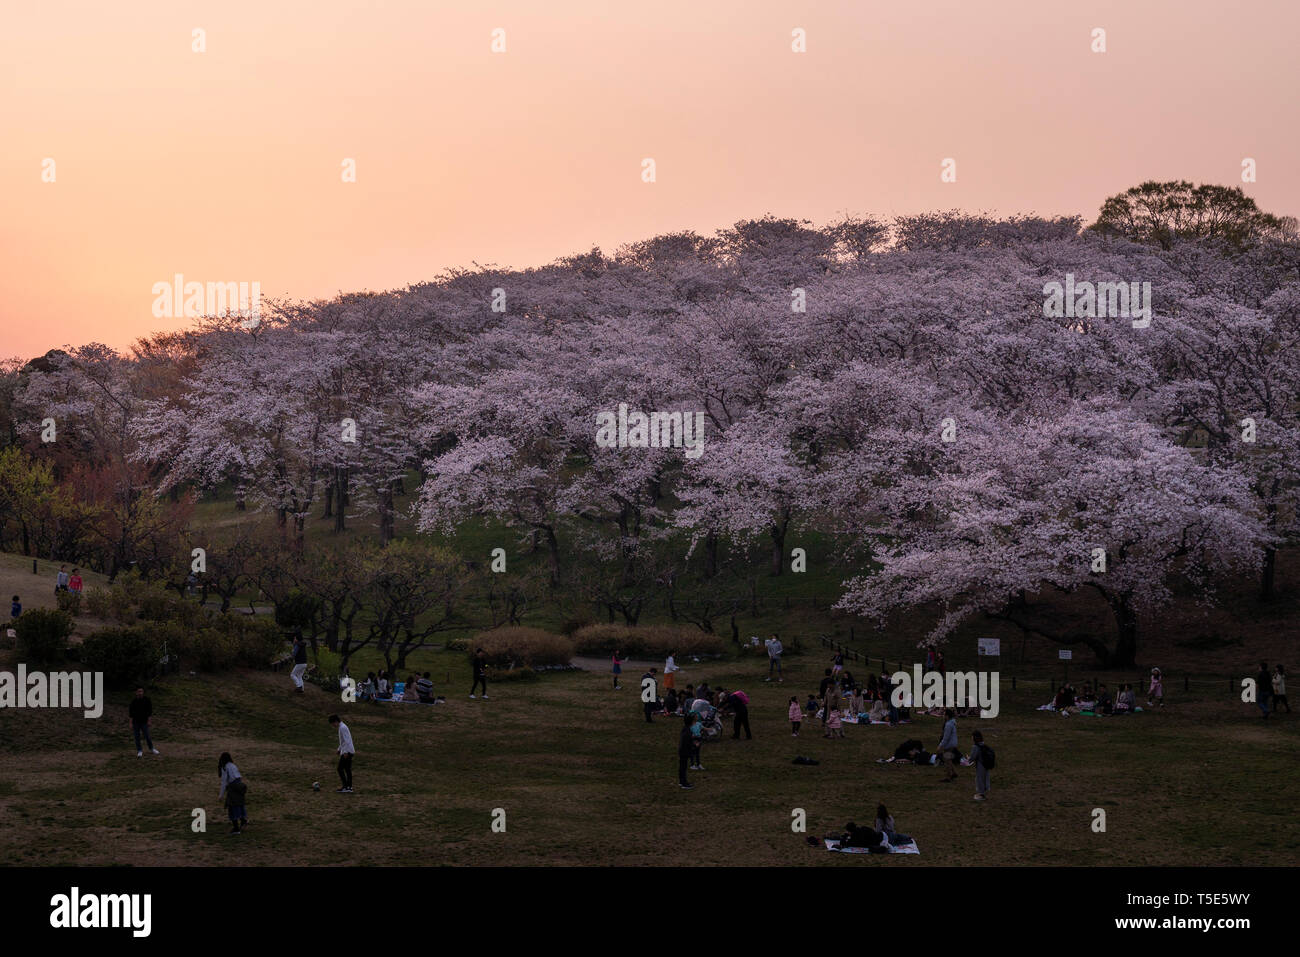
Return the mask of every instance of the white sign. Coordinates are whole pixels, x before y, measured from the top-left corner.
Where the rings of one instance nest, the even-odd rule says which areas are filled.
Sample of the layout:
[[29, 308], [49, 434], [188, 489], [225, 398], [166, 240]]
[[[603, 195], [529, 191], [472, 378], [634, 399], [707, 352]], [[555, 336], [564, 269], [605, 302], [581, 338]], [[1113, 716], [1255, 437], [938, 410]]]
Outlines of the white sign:
[[1000, 656], [1000, 639], [992, 638], [982, 638], [978, 640], [978, 654], [982, 656]]
[[1061, 649], [1058, 653], [1059, 659], [1064, 660], [1072, 660], [1072, 650]]

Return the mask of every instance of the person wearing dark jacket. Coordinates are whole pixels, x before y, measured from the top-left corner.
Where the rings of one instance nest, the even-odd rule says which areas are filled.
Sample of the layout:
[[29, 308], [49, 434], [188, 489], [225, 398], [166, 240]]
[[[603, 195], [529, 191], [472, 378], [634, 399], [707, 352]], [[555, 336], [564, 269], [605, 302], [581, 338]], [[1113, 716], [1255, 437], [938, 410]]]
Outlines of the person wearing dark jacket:
[[742, 727], [745, 733], [746, 739], [752, 740], [752, 734], [750, 729], [747, 702], [742, 692], [732, 692], [725, 696], [720, 706], [720, 710], [729, 711], [734, 715], [733, 730], [733, 740], [739, 740]]
[[130, 724], [132, 728], [137, 749], [137, 756], [142, 758], [141, 735], [147, 744], [151, 753], [155, 755], [161, 753], [155, 748], [151, 739], [149, 727], [152, 714], [152, 704], [150, 698], [146, 696], [143, 688], [137, 688], [128, 709]]
[[472, 660], [473, 674], [473, 684], [471, 689], [470, 698], [476, 699], [475, 691], [482, 685], [482, 699], [488, 699], [486, 677], [486, 654], [480, 646], [476, 651]]
[[[652, 715], [658, 707], [657, 684], [657, 669], [652, 667], [642, 676], [641, 683], [642, 697], [644, 708], [645, 721], [653, 724]], [[646, 700], [648, 694], [649, 700]]]
[[1261, 662], [1259, 671], [1256, 676], [1256, 702], [1262, 713], [1264, 720], [1269, 716], [1269, 704], [1272, 693], [1272, 682], [1270, 673], [1266, 662]]
[[695, 746], [695, 739], [692, 731], [693, 715], [687, 714], [683, 719], [683, 724], [679, 736], [678, 754], [679, 780], [679, 786], [683, 789], [692, 789], [693, 785], [687, 780], [687, 769], [693, 755]]

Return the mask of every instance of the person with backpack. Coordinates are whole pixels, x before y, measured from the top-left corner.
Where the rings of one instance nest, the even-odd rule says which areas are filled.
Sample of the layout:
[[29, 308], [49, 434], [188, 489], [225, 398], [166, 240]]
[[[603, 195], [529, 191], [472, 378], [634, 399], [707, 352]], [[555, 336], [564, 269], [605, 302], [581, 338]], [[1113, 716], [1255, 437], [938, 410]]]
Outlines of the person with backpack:
[[228, 752], [224, 752], [219, 756], [218, 769], [220, 781], [219, 799], [223, 799], [232, 827], [230, 835], [239, 835], [247, 825], [246, 808], [247, 786]]
[[985, 744], [981, 731], [975, 731], [972, 736], [974, 746], [969, 757], [969, 762], [976, 768], [976, 792], [973, 800], [984, 801], [991, 786], [990, 773], [995, 764], [995, 756], [992, 748]]
[[294, 666], [291, 672], [291, 677], [297, 693], [305, 693], [304, 689], [303, 676], [308, 668], [307, 655], [307, 641], [300, 636], [296, 636], [293, 642], [293, 654]]

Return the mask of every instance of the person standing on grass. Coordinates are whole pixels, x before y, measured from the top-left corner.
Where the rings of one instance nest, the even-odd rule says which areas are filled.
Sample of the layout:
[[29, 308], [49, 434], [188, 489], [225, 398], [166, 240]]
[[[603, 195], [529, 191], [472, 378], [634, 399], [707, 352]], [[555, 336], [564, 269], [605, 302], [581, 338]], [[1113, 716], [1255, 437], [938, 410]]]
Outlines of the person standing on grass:
[[691, 728], [693, 745], [690, 768], [691, 770], [704, 771], [701, 758], [703, 735], [703, 716], [698, 712], [687, 711], [684, 716]]
[[743, 691], [733, 691], [724, 697], [720, 706], [721, 710], [730, 711], [734, 715], [733, 728], [733, 740], [739, 740], [742, 727], [747, 740], [753, 740], [749, 722], [748, 697]]
[[1287, 699], [1285, 680], [1285, 670], [1283, 665], [1279, 663], [1276, 667], [1272, 680], [1272, 705], [1274, 713], [1277, 712], [1279, 704], [1285, 706], [1287, 713], [1290, 713], [1289, 703]]
[[294, 662], [294, 666], [291, 672], [291, 678], [297, 693], [305, 693], [304, 689], [303, 676], [307, 669], [307, 641], [299, 636], [294, 638], [292, 654]]
[[976, 770], [976, 792], [973, 800], [984, 801], [991, 786], [990, 775], [992, 762], [991, 757], [991, 750], [984, 745], [984, 739], [981, 731], [975, 731], [972, 736], [974, 746], [969, 756], [969, 760]]
[[[657, 669], [652, 666], [641, 678], [641, 687], [644, 706], [645, 723], [653, 723], [652, 715], [658, 703]], [[650, 691], [649, 700], [645, 700], [647, 691]], [[649, 686], [645, 683], [650, 682]]]
[[228, 752], [224, 752], [219, 756], [218, 769], [220, 781], [219, 799], [223, 799], [228, 812], [228, 816], [232, 826], [231, 835], [238, 835], [247, 826], [246, 807], [247, 786]]
[[476, 651], [472, 660], [473, 676], [473, 684], [471, 689], [470, 698], [476, 699], [475, 691], [482, 685], [482, 696], [483, 700], [488, 700], [486, 676], [486, 654], [480, 646]]
[[769, 675], [766, 680], [771, 682], [773, 673], [777, 675], [778, 684], [783, 682], [782, 663], [783, 645], [774, 633], [768, 640], [769, 670]]
[[790, 696], [789, 701], [788, 715], [792, 728], [792, 736], [798, 737], [803, 717], [803, 713], [798, 701], [797, 696]]
[[1266, 662], [1260, 661], [1260, 669], [1255, 678], [1256, 687], [1257, 703], [1265, 720], [1269, 714], [1269, 705], [1272, 689], [1272, 680]]
[[1150, 681], [1148, 695], [1148, 707], [1158, 706], [1163, 707], [1163, 684], [1161, 672], [1159, 668], [1152, 668], [1150, 676]]
[[79, 569], [74, 568], [69, 579], [69, 591], [75, 595], [80, 596], [83, 589], [83, 582], [82, 578], [79, 574]]
[[339, 756], [338, 773], [341, 780], [341, 787], [337, 789], [338, 793], [353, 793], [352, 763], [355, 752], [353, 741], [348, 726], [340, 720], [339, 716], [337, 714], [329, 716], [329, 723], [338, 729], [338, 747], [337, 752]]
[[945, 711], [945, 722], [937, 752], [939, 760], [946, 770], [944, 781], [950, 781], [956, 778], [956, 764], [960, 757], [956, 718], [954, 709], [948, 707]]
[[619, 650], [615, 649], [612, 658], [612, 670], [614, 690], [621, 690], [619, 680], [622, 670], [622, 662], [619, 656]]
[[670, 651], [666, 660], [664, 672], [664, 686], [666, 690], [675, 688], [675, 673], [680, 670], [675, 662], [675, 652]]
[[19, 618], [22, 613], [22, 606], [20, 600], [20, 596], [16, 595], [12, 596], [11, 609], [11, 621]]
[[56, 582], [55, 591], [56, 595], [61, 592], [68, 590], [69, 575], [66, 570], [66, 566], [61, 565], [56, 577]]
[[683, 789], [693, 789], [692, 785], [687, 778], [687, 772], [694, 750], [694, 735], [692, 729], [692, 718], [689, 714], [683, 718], [683, 724], [679, 735], [678, 756], [679, 786]]
[[156, 755], [160, 753], [154, 746], [150, 734], [150, 723], [153, 710], [151, 700], [145, 693], [144, 688], [136, 688], [134, 697], [128, 707], [129, 719], [137, 749], [137, 757], [143, 757], [143, 750], [141, 746], [141, 739], [142, 735], [152, 754]]

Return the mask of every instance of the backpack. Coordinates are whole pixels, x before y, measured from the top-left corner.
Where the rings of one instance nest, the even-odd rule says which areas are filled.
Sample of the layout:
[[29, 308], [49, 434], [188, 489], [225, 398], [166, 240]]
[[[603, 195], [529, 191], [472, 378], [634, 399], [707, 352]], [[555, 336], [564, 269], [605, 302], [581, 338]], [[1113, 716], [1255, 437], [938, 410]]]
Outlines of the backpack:
[[981, 762], [987, 771], [995, 768], [995, 754], [992, 748], [985, 744], [981, 744]]

